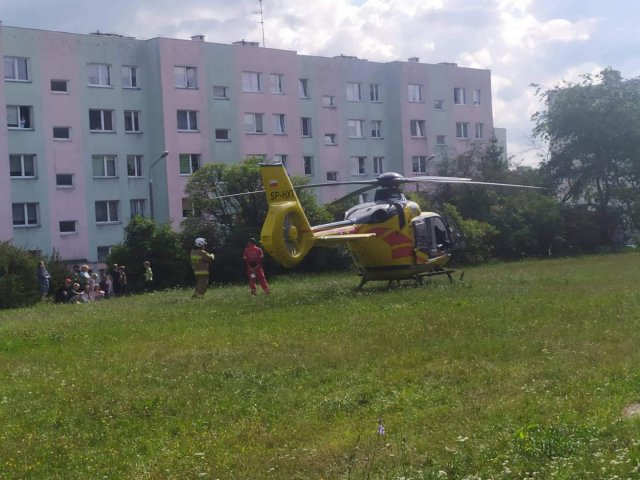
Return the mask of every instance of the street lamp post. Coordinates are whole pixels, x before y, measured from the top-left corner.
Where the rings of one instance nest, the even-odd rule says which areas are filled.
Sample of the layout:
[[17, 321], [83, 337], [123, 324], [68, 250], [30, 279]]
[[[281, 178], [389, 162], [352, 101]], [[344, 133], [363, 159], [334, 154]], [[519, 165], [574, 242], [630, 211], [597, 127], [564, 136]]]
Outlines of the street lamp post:
[[169, 151], [164, 151], [159, 158], [154, 161], [151, 165], [148, 172], [149, 180], [149, 192], [150, 214], [151, 220], [155, 220], [154, 213], [153, 190], [153, 185], [152, 170], [155, 165], [161, 160], [165, 158], [169, 155]]

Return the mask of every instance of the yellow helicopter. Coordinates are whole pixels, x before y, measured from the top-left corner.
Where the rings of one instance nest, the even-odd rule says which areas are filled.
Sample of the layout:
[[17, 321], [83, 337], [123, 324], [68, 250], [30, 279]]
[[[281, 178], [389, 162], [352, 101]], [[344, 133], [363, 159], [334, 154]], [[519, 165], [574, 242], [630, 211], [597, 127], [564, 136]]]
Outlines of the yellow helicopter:
[[313, 247], [346, 244], [351, 253], [361, 278], [359, 288], [369, 281], [380, 280], [391, 281], [413, 279], [421, 283], [423, 278], [438, 275], [447, 275], [450, 281], [453, 269], [445, 268], [451, 257], [453, 249], [464, 241], [464, 235], [454, 221], [431, 212], [422, 212], [418, 204], [407, 199], [400, 189], [400, 185], [407, 183], [457, 183], [491, 185], [532, 188], [527, 186], [473, 181], [469, 178], [430, 176], [419, 176], [408, 178], [393, 172], [383, 173], [374, 179], [304, 185], [299, 188], [342, 185], [346, 184], [363, 186], [349, 195], [358, 195], [377, 186], [374, 201], [356, 205], [348, 210], [343, 221], [314, 226], [310, 225], [283, 164], [260, 164], [260, 171], [268, 205], [268, 212], [261, 231], [261, 242], [264, 248], [278, 263], [290, 268], [300, 263]]

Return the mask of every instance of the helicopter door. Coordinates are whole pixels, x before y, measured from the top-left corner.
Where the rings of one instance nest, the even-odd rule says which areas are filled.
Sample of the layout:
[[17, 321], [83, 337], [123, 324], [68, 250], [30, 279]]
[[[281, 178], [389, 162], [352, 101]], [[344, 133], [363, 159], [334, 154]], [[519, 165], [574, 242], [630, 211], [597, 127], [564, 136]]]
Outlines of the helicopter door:
[[452, 245], [451, 237], [445, 221], [439, 216], [428, 218], [428, 221], [431, 227], [433, 243], [432, 248], [433, 246], [432, 255], [437, 256], [450, 253]]
[[414, 232], [415, 249], [430, 256], [432, 248], [431, 235], [429, 228], [424, 218], [417, 218], [412, 221]]
[[462, 249], [466, 248], [466, 238], [462, 230], [459, 225], [454, 218], [449, 215], [445, 215], [445, 220], [449, 231], [450, 231], [452, 243], [452, 247], [458, 249]]

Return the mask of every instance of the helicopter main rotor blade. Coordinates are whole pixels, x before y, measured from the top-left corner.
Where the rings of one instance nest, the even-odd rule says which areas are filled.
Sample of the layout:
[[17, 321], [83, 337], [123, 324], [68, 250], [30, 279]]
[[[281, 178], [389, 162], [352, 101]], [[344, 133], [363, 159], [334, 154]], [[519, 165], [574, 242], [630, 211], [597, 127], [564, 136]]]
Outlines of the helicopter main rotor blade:
[[520, 188], [533, 189], [544, 189], [544, 187], [540, 187], [518, 184], [511, 184], [491, 182], [473, 181], [469, 179], [459, 178], [444, 178], [439, 179], [423, 180], [423, 182], [454, 184], [482, 185], [489, 186], [499, 186]]

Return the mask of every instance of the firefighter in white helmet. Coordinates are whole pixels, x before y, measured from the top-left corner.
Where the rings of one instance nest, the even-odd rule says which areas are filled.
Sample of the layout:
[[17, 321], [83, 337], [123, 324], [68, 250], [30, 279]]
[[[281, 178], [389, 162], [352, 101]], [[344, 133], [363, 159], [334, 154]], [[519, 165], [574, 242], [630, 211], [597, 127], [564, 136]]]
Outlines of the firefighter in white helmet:
[[209, 265], [215, 258], [213, 254], [206, 252], [204, 248], [207, 244], [206, 240], [203, 238], [195, 238], [194, 247], [191, 251], [190, 258], [196, 281], [195, 290], [193, 294], [193, 298], [199, 298], [203, 297], [207, 289], [209, 281]]

